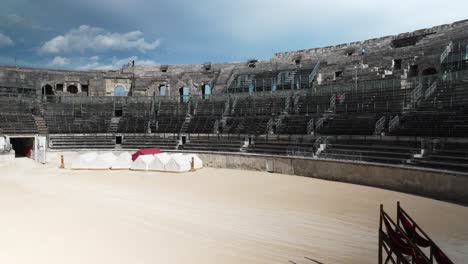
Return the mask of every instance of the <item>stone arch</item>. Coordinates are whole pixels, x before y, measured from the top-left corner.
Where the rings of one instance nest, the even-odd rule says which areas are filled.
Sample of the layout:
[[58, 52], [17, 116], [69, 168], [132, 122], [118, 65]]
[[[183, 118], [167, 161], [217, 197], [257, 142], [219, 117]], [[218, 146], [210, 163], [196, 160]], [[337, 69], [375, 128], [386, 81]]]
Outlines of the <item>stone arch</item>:
[[158, 89], [159, 93], [159, 96], [166, 96], [167, 94], [167, 86], [165, 84], [161, 84], [161, 86], [160, 84]]
[[72, 94], [77, 94], [78, 92], [78, 87], [75, 85], [69, 85], [67, 88], [67, 92], [68, 92]]
[[184, 86], [179, 89], [179, 93], [181, 102], [188, 102], [190, 97], [190, 89], [188, 87]]
[[212, 92], [212, 88], [211, 87], [209, 84], [204, 84], [202, 87], [202, 95], [203, 99], [207, 99], [211, 96]]
[[434, 75], [438, 73], [435, 67], [431, 67], [424, 69], [421, 74], [422, 76], [433, 75]]
[[42, 95], [53, 95], [55, 94], [54, 90], [52, 86], [48, 84], [47, 84], [43, 86], [42, 89]]
[[121, 85], [117, 85], [116, 87], [115, 85], [114, 92], [114, 96], [125, 96], [126, 92], [125, 91], [125, 87]]

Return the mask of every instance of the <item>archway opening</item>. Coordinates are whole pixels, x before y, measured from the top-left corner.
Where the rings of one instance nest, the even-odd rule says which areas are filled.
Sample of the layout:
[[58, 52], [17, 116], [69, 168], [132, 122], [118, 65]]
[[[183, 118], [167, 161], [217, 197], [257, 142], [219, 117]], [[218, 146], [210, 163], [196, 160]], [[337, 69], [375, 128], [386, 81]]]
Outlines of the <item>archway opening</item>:
[[203, 99], [208, 99], [210, 97], [212, 90], [211, 92], [211, 87], [207, 84], [203, 86], [202, 89], [202, 95]]
[[187, 87], [183, 87], [179, 89], [180, 99], [181, 102], [185, 103], [189, 101], [189, 88]]
[[54, 92], [52, 86], [48, 84], [46, 84], [46, 85], [42, 87], [42, 94], [45, 95], [54, 95]]
[[249, 93], [253, 93], [254, 91], [254, 85], [251, 83], [248, 88], [249, 92]]
[[121, 85], [117, 85], [114, 89], [114, 96], [125, 96], [125, 88]]
[[425, 68], [427, 69], [423, 70], [422, 75], [425, 76], [429, 75], [433, 75], [437, 74], [437, 70], [436, 69], [431, 67], [432, 68]]
[[167, 89], [165, 85], [161, 85], [159, 88], [159, 96], [166, 96], [166, 91]]
[[75, 85], [71, 85], [67, 87], [67, 92], [71, 93], [72, 94], [77, 94], [78, 92], [78, 87]]
[[408, 76], [409, 78], [416, 77], [417, 77], [419, 73], [418, 66], [419, 65], [412, 65], [409, 67]]

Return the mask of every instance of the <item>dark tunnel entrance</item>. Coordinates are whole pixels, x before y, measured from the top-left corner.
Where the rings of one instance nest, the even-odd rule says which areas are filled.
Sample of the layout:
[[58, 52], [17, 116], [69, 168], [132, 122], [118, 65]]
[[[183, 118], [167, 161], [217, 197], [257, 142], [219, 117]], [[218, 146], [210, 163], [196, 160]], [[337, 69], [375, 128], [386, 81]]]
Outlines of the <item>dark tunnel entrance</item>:
[[33, 158], [34, 139], [33, 137], [30, 137], [26, 138], [10, 138], [10, 142], [14, 151], [15, 151], [15, 156], [16, 158], [20, 157], [24, 157]]

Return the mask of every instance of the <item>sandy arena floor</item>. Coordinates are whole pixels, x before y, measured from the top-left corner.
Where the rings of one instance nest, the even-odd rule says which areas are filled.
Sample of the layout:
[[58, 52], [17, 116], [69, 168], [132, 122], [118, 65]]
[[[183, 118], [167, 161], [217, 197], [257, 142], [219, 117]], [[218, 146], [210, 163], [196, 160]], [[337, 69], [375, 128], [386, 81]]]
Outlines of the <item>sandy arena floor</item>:
[[420, 224], [456, 263], [464, 263], [468, 256], [468, 207], [461, 206], [405, 194], [360, 186], [278, 174], [206, 168], [195, 173], [171, 174], [122, 171], [82, 171], [60, 170], [54, 165], [43, 166], [26, 159], [16, 160], [17, 166], [0, 167], [0, 263], [45, 263], [49, 264], [118, 263], [280, 263], [287, 264], [289, 259], [303, 264], [304, 255], [316, 259], [326, 264], [347, 263], [377, 263], [377, 233], [379, 204], [383, 203], [388, 211], [395, 215], [396, 200], [400, 200], [403, 206]]

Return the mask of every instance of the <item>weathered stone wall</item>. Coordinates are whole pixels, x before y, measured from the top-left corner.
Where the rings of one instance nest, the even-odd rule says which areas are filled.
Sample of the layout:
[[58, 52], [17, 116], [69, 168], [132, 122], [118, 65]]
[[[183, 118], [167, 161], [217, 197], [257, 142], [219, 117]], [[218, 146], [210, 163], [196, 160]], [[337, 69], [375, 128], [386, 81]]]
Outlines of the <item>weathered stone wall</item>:
[[[317, 80], [319, 84], [350, 82], [357, 74], [359, 80], [380, 79], [404, 79], [408, 77], [410, 66], [417, 65], [418, 70], [416, 74], [421, 75], [425, 70], [432, 69], [440, 73], [440, 56], [450, 42], [468, 38], [468, 20], [448, 24], [397, 35], [378, 38], [327, 47], [280, 53], [275, 54], [270, 60], [255, 62], [255, 68], [249, 67], [249, 62], [214, 63], [179, 65], [138, 66], [116, 71], [91, 71], [87, 72], [7, 67], [0, 67], [0, 80], [7, 78], [13, 78], [33, 80], [38, 95], [41, 93], [41, 87], [48, 84], [56, 91], [58, 85], [63, 85], [65, 92], [68, 85], [75, 85], [81, 90], [82, 85], [88, 85], [89, 95], [113, 95], [113, 91], [118, 84], [124, 86], [127, 93], [131, 91], [133, 95], [150, 95], [159, 94], [159, 87], [166, 86], [166, 95], [173, 96], [179, 95], [179, 88], [188, 87], [192, 95], [201, 94], [203, 85], [210, 85], [213, 93], [222, 93], [235, 75], [241, 73], [281, 70], [293, 67], [301, 67], [306, 62], [321, 62]], [[401, 69], [395, 69], [393, 60], [401, 60]], [[361, 56], [361, 48], [365, 48], [365, 55]], [[341, 72], [339, 77], [334, 76], [336, 72]], [[301, 62], [296, 66], [296, 60]]]
[[[198, 154], [206, 167], [261, 171], [265, 171], [284, 174], [301, 176], [368, 186], [425, 196], [432, 198], [450, 201], [468, 205], [468, 174], [445, 173], [440, 171], [427, 169], [359, 162], [332, 160], [323, 160], [307, 158], [260, 155], [252, 154], [203, 152]], [[73, 159], [79, 154], [75, 151], [47, 151], [47, 161], [58, 166], [61, 155], [64, 155], [66, 167], [70, 167]], [[118, 155], [123, 151], [132, 151], [130, 150], [111, 150]], [[92, 150], [99, 152], [107, 152], [110, 150]]]
[[430, 197], [436, 199], [448, 200], [464, 204], [468, 204], [468, 194], [467, 190], [468, 182], [468, 175], [464, 174], [450, 174], [434, 170], [429, 170], [418, 168], [414, 168], [367, 163], [351, 162], [332, 160], [323, 160], [293, 157], [285, 157], [254, 155], [236, 154], [203, 153], [198, 154], [206, 166], [218, 168], [226, 168], [246, 170], [254, 170], [302, 176], [369, 186], [409, 193]]

